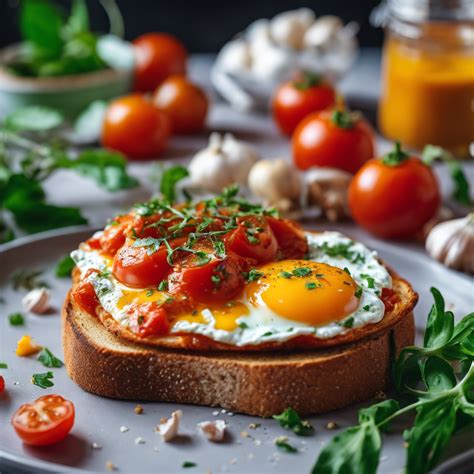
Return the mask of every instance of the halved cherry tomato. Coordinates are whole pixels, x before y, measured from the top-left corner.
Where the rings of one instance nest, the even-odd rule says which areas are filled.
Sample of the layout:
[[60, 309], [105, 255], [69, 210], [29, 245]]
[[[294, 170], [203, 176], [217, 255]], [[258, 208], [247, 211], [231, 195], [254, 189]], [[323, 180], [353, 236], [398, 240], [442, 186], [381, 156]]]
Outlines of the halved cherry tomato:
[[180, 265], [169, 278], [171, 291], [189, 295], [193, 300], [204, 303], [221, 302], [225, 302], [231, 300], [239, 294], [243, 288], [244, 284], [244, 280], [241, 269], [237, 261], [232, 255], [228, 255], [224, 259], [216, 258], [203, 265]]
[[126, 233], [130, 228], [132, 219], [131, 215], [117, 216], [112, 223], [107, 226], [99, 240], [100, 240], [101, 249], [110, 254], [113, 255], [122, 247], [126, 239]]
[[127, 312], [130, 317], [130, 329], [134, 332], [144, 337], [165, 335], [164, 334], [168, 334], [170, 326], [165, 309], [156, 303], [144, 303], [146, 304], [132, 305], [131, 307]]
[[[166, 246], [162, 243], [159, 248], [153, 251], [148, 247], [137, 247], [133, 246], [133, 240], [123, 246], [117, 253], [114, 258], [113, 267], [113, 274], [120, 282], [128, 286], [138, 288], [143, 288], [157, 285], [172, 271], [167, 259], [168, 254]], [[187, 239], [181, 238], [170, 241], [170, 247], [175, 248], [184, 244]]]
[[102, 144], [106, 147], [120, 152], [126, 155], [131, 159], [148, 159], [157, 158], [165, 149], [171, 130], [168, 117], [143, 96], [136, 94], [132, 94], [115, 100], [109, 105], [105, 113], [102, 131]]
[[0, 394], [4, 391], [5, 387], [5, 381], [3, 376], [0, 376]]
[[229, 250], [242, 257], [252, 259], [259, 263], [264, 263], [274, 260], [277, 254], [278, 244], [274, 234], [268, 223], [264, 217], [254, 216], [237, 217], [238, 228], [230, 232], [225, 238], [226, 245]]
[[277, 90], [272, 101], [273, 115], [275, 121], [282, 132], [288, 135], [292, 134], [296, 127], [305, 117], [311, 113], [323, 110], [334, 106], [336, 101], [336, 94], [334, 88], [317, 75], [306, 72], [294, 80], [282, 84]]
[[398, 295], [395, 291], [390, 288], [383, 288], [382, 291], [381, 295], [381, 299], [384, 304], [386, 313], [391, 312], [399, 301], [400, 301], [400, 299]]
[[308, 243], [303, 231], [301, 229], [296, 223], [286, 219], [275, 218], [270, 216], [266, 218], [273, 232], [278, 243], [278, 255], [279, 259], [302, 259], [308, 251]]
[[413, 237], [436, 213], [440, 205], [441, 199], [438, 182], [431, 168], [423, 163], [419, 158], [408, 155], [398, 148], [381, 159], [374, 159], [365, 164], [353, 178], [349, 187], [349, 206], [354, 220], [361, 226], [370, 232], [383, 238], [406, 238]]
[[173, 75], [165, 80], [158, 88], [153, 96], [154, 104], [161, 110], [166, 113], [170, 120], [173, 133], [182, 134], [186, 134], [201, 131], [204, 127], [208, 106], [208, 100], [203, 90], [199, 87], [188, 80], [183, 76], [177, 75]]
[[50, 445], [58, 442], [64, 439], [73, 427], [75, 412], [73, 403], [58, 395], [51, 394], [39, 398], [32, 403], [22, 405], [13, 416], [11, 422], [16, 432], [25, 444], [40, 446]]
[[293, 159], [297, 167], [304, 170], [313, 166], [330, 167], [342, 169], [354, 174], [365, 162], [374, 157], [375, 143], [373, 130], [367, 121], [356, 114], [343, 111], [324, 111], [310, 114], [298, 125], [293, 134], [292, 141]]
[[139, 91], [145, 92], [152, 91], [163, 81], [169, 76], [173, 74], [184, 74], [186, 70], [187, 51], [184, 46], [177, 38], [172, 35], [164, 33], [148, 33], [139, 37], [133, 41], [136, 54], [135, 79], [134, 88]]
[[84, 280], [77, 285], [72, 292], [72, 296], [75, 302], [85, 311], [89, 314], [95, 316], [97, 307], [100, 305], [99, 299], [98, 299], [94, 288], [91, 282]]

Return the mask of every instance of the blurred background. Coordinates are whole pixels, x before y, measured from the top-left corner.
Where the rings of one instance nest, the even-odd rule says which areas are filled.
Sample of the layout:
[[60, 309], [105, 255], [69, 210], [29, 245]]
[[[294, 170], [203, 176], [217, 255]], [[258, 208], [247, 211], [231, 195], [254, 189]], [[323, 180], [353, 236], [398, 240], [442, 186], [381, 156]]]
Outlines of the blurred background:
[[[126, 27], [126, 38], [131, 40], [147, 31], [163, 31], [175, 34], [183, 41], [190, 52], [217, 52], [235, 33], [244, 29], [253, 21], [259, 18], [270, 18], [283, 11], [304, 7], [308, 7], [314, 10], [318, 16], [328, 14], [340, 16], [344, 22], [355, 21], [361, 26], [358, 36], [361, 46], [382, 46], [383, 31], [371, 26], [369, 22], [369, 13], [379, 2], [372, 0], [349, 1], [345, 0], [294, 1], [288, 0], [241, 0], [235, 3], [218, 0], [201, 0], [197, 3], [186, 0], [116, 0], [124, 16]], [[17, 19], [20, 0], [0, 0], [0, 17], [2, 21], [0, 32], [0, 48], [19, 40], [18, 23]], [[108, 27], [106, 14], [97, 0], [88, 0], [93, 31], [106, 31]], [[64, 0], [59, 2], [69, 9], [70, 1]]]

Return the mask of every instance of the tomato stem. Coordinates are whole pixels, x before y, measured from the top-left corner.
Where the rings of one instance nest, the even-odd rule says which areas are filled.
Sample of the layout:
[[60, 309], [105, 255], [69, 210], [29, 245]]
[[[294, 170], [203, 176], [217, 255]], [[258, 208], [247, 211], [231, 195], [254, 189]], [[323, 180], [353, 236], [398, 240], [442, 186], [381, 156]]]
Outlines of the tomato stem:
[[388, 166], [396, 166], [404, 161], [409, 158], [409, 155], [403, 151], [401, 145], [399, 141], [395, 141], [394, 149], [382, 157], [383, 163]]
[[320, 85], [322, 81], [322, 77], [314, 72], [307, 71], [303, 71], [299, 77], [293, 81], [293, 86], [298, 89], [303, 91], [308, 89], [312, 87], [315, 87]]
[[331, 120], [337, 127], [345, 129], [352, 129], [355, 124], [358, 118], [357, 114], [342, 110], [335, 110], [332, 115]]

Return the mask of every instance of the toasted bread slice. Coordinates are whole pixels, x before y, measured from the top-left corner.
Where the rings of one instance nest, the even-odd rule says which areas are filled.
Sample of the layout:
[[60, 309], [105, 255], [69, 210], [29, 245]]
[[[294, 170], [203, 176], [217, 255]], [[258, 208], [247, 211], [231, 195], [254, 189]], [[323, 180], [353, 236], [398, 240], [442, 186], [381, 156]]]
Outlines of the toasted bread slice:
[[278, 413], [290, 406], [302, 414], [312, 414], [330, 411], [366, 399], [387, 388], [392, 361], [402, 348], [414, 342], [414, 326], [413, 309], [417, 301], [417, 295], [406, 281], [392, 273], [393, 287], [400, 299], [400, 303], [378, 323], [370, 326], [367, 336], [354, 342], [319, 349], [263, 352], [229, 351], [197, 351], [156, 348], [118, 337], [104, 327], [100, 320], [82, 311], [68, 295], [63, 308], [62, 334], [66, 368], [71, 378], [83, 389], [98, 395], [114, 398], [159, 401], [222, 407], [236, 412], [265, 417]]

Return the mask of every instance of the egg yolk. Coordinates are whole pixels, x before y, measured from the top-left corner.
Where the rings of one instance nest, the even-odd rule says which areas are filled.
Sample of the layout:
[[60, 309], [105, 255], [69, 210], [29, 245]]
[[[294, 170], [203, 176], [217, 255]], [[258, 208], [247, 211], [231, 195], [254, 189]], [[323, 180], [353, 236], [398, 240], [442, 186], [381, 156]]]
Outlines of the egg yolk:
[[154, 302], [159, 303], [166, 301], [167, 296], [165, 293], [153, 290], [123, 290], [122, 294], [117, 302], [117, 308], [120, 310], [124, 308], [124, 307], [133, 303], [138, 305], [139, 304], [145, 304]]
[[359, 306], [358, 287], [356, 283], [346, 271], [327, 264], [303, 260], [288, 260], [267, 264], [257, 269], [263, 275], [255, 281], [248, 284], [246, 290], [246, 296], [251, 304], [257, 306], [263, 303], [280, 316], [286, 319], [314, 326], [318, 326], [343, 319], [356, 310]]

